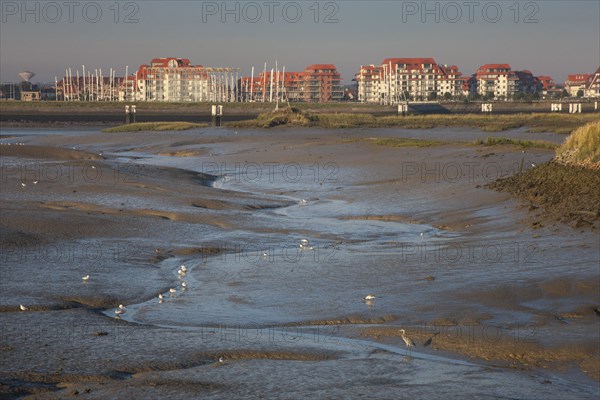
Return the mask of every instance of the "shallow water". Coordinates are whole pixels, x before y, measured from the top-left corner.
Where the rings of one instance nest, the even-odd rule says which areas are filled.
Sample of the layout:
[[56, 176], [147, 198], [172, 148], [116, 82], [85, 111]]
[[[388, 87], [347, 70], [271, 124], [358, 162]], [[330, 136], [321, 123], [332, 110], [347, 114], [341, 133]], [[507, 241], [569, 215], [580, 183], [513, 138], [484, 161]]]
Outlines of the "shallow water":
[[[593, 247], [594, 233], [578, 235], [561, 232], [558, 236], [545, 235], [538, 240], [530, 229], [506, 232], [505, 227], [519, 224], [519, 214], [503, 206], [490, 205], [472, 211], [473, 216], [487, 220], [485, 234], [476, 236], [460, 231], [451, 231], [409, 219], [425, 209], [434, 209], [441, 199], [428, 195], [427, 187], [404, 191], [393, 188], [399, 172], [351, 165], [340, 166], [332, 156], [327, 163], [279, 163], [272, 165], [251, 161], [253, 144], [244, 141], [223, 143], [218, 139], [238, 136], [235, 130], [207, 128], [177, 135], [191, 138], [211, 136], [215, 142], [184, 146], [189, 149], [204, 148], [208, 155], [192, 157], [170, 157], [140, 150], [112, 149], [103, 154], [120, 162], [172, 167], [218, 175], [214, 188], [289, 201], [290, 206], [252, 210], [200, 211], [235, 218], [236, 229], [222, 229], [181, 221], [173, 222], [167, 230], [158, 224], [154, 228], [155, 241], [146, 244], [150, 248], [157, 242], [166, 246], [212, 246], [226, 250], [217, 256], [196, 255], [167, 258], [146, 274], [135, 274], [132, 282], [125, 271], [129, 268], [143, 268], [145, 262], [142, 257], [121, 264], [102, 258], [104, 280], [124, 291], [131, 285], [156, 287], [165, 296], [162, 302], [156, 298], [129, 304], [122, 319], [140, 324], [193, 329], [226, 324], [262, 328], [283, 324], [339, 319], [353, 314], [364, 320], [394, 315], [400, 325], [439, 317], [457, 305], [476, 315], [490, 313], [492, 322], [533, 324], [539, 316], [556, 312], [556, 304], [544, 297], [507, 305], [465, 300], [452, 296], [503, 284], [508, 285], [569, 275], [574, 277], [591, 276], [597, 273], [598, 253]], [[521, 129], [490, 136], [475, 130], [455, 129], [413, 130], [370, 129], [334, 132], [343, 135], [391, 136], [468, 141], [487, 136], [515, 137], [560, 142], [564, 137], [554, 134], [527, 134]], [[154, 199], [134, 196], [103, 197], [99, 194], [89, 194], [79, 200], [109, 207], [147, 208], [183, 212], [190, 207], [173, 203], [159, 204]], [[492, 378], [478, 366], [415, 352], [416, 363], [436, 364], [441, 375], [449, 368], [475, 368], [475, 372], [459, 370], [454, 378], [467, 381], [472, 372], [484, 380]], [[2, 142], [36, 141], [45, 135], [68, 135], [74, 143], [95, 130], [26, 130], [2, 131], [16, 136]], [[376, 348], [403, 355], [404, 349], [371, 342], [339, 338], [339, 348], [361, 346]], [[47, 290], [59, 292], [60, 281], [67, 281], [75, 268], [71, 266], [48, 278], [56, 280]], [[332, 131], [285, 129], [280, 135], [328, 136]], [[29, 269], [27, 265], [9, 265], [5, 289], [15, 285], [18, 268]], [[537, 382], [522, 375], [519, 379], [529, 393], [534, 393]], [[27, 200], [60, 201], [61, 196], [53, 193], [40, 198], [31, 193]], [[35, 295], [19, 289], [20, 301], [35, 303]], [[141, 234], [128, 240], [139, 246], [150, 240]], [[367, 304], [361, 299], [370, 292], [378, 295], [374, 304]], [[107, 144], [97, 143], [88, 146], [95, 151], [111, 147], [108, 137]], [[160, 282], [163, 276], [177, 292], [172, 294]], [[239, 154], [248, 154], [249, 163], [237, 165]], [[177, 270], [184, 263], [188, 269], [186, 276], [179, 276]], [[244, 137], [260, 136], [262, 131], [244, 131]], [[24, 197], [8, 193], [4, 200], [17, 200]], [[509, 382], [514, 372], [504, 372], [503, 381]], [[97, 268], [99, 263], [87, 258], [84, 262]], [[108, 309], [105, 314], [113, 318], [115, 309]], [[590, 394], [584, 387], [581, 398]], [[110, 271], [122, 271], [117, 278]], [[188, 283], [184, 291], [181, 282]], [[575, 300], [573, 307], [582, 305]]]

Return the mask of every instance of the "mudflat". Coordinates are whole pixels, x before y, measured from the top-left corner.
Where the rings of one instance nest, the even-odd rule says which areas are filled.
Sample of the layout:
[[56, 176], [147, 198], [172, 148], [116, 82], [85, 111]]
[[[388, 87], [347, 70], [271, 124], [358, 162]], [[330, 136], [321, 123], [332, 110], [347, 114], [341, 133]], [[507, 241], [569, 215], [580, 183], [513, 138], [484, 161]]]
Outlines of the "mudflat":
[[[2, 133], [0, 219], [2, 253], [0, 311], [2, 363], [0, 392], [4, 397], [59, 398], [84, 394], [86, 398], [130, 397], [139, 398], [358, 397], [367, 395], [378, 398], [471, 397], [595, 398], [600, 380], [598, 215], [593, 213], [598, 194], [588, 189], [577, 208], [586, 211], [575, 220], [562, 218], [572, 212], [557, 200], [557, 215], [489, 186], [524, 169], [526, 174], [545, 176], [553, 151], [542, 148], [525, 149], [511, 145], [475, 146], [473, 140], [492, 135], [466, 128], [420, 130], [284, 128], [271, 129], [201, 128], [183, 132], [141, 132], [110, 134], [91, 128], [11, 129]], [[516, 130], [503, 132], [502, 136], [560, 143], [565, 136]], [[401, 138], [436, 141], [432, 146], [385, 146], [372, 138]], [[417, 344], [406, 350], [400, 328]]]

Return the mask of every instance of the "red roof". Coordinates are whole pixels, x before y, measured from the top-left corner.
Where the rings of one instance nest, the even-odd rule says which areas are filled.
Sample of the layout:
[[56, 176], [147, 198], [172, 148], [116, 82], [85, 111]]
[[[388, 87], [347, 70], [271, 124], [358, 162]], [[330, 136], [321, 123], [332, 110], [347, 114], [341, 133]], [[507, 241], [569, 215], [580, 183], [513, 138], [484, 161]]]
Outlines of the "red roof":
[[190, 67], [191, 65], [190, 61], [189, 59], [185, 59], [174, 57], [167, 57], [163, 58], [155, 58], [151, 60], [151, 65], [153, 66], [157, 66], [168, 67], [168, 65], [169, 61], [173, 60], [177, 60], [178, 62], [178, 66], [183, 67]]
[[510, 70], [511, 68], [509, 64], [485, 64], [481, 66], [480, 65], [479, 69], [508, 69]]
[[317, 70], [324, 69], [331, 70], [335, 70], [337, 69], [335, 65], [333, 64], [314, 64], [306, 67], [305, 70]]
[[540, 76], [536, 78], [541, 82], [543, 89], [550, 89], [555, 87], [555, 83], [552, 77], [548, 76]]
[[407, 64], [407, 65], [420, 67], [423, 64], [437, 64], [433, 58], [385, 58], [381, 65], [389, 65], [390, 63], [394, 66], [398, 64]]
[[591, 74], [570, 74], [572, 75], [568, 75], [567, 81], [573, 83], [579, 82], [583, 82], [587, 81]]

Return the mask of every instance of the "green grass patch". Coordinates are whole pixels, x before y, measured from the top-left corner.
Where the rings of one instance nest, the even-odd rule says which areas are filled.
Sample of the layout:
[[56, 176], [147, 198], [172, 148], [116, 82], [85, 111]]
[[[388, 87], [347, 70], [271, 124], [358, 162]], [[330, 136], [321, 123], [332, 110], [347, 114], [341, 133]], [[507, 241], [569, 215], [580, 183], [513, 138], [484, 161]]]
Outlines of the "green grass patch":
[[387, 137], [381, 138], [371, 137], [369, 138], [361, 138], [351, 139], [344, 141], [347, 143], [360, 142], [364, 142], [373, 144], [381, 146], [392, 147], [426, 147], [444, 145], [449, 143], [442, 141], [420, 139], [406, 138], [393, 138]]
[[396, 116], [377, 116], [370, 113], [361, 112], [351, 113], [346, 112], [338, 113], [312, 113], [295, 108], [292, 114], [296, 115], [294, 118], [276, 113], [269, 112], [260, 115], [258, 119], [231, 123], [230, 126], [239, 127], [270, 127], [288, 124], [336, 129], [345, 128], [385, 128], [424, 129], [454, 127], [470, 127], [479, 129], [485, 132], [499, 132], [526, 127], [533, 132], [545, 132], [568, 133], [589, 122], [598, 121], [600, 117], [596, 114], [517, 114], [495, 115], [467, 114], [439, 114]]
[[268, 112], [259, 114], [259, 115], [256, 119], [229, 123], [228, 126], [234, 127], [261, 128], [272, 128], [272, 127], [289, 125], [296, 126], [310, 126], [312, 123], [311, 118], [305, 113], [296, 108], [284, 108], [277, 111]]
[[492, 146], [499, 145], [511, 145], [522, 148], [534, 148], [555, 149], [558, 147], [556, 144], [544, 141], [536, 140], [529, 140], [515, 139], [503, 137], [488, 137], [485, 139], [478, 139], [473, 143], [476, 145]]
[[207, 127], [209, 124], [201, 124], [185, 122], [144, 122], [140, 123], [136, 123], [121, 125], [105, 129], [101, 132], [110, 133], [129, 132], [152, 131], [180, 131], [198, 128]]

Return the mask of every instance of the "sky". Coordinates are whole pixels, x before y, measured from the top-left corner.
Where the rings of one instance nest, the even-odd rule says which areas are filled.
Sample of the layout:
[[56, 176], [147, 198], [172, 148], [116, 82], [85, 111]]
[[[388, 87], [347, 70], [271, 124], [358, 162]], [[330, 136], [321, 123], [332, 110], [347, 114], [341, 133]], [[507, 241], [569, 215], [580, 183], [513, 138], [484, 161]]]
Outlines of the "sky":
[[74, 70], [102, 68], [105, 77], [112, 66], [123, 76], [127, 65], [130, 73], [157, 56], [189, 58], [193, 65], [240, 68], [242, 76], [250, 75], [252, 66], [261, 71], [266, 61], [271, 69], [277, 60], [287, 71], [301, 70], [309, 64], [331, 63], [336, 65], [345, 83], [349, 84], [361, 65], [380, 64], [387, 57], [433, 57], [438, 64], [458, 65], [462, 73], [470, 76], [483, 63], [509, 63], [513, 69], [529, 69], [536, 75], [551, 75], [557, 83], [563, 83], [568, 74], [594, 72], [600, 65], [600, 1], [502, 1], [396, 1], [286, 1], [270, 0], [248, 1], [53, 1], [1, 1], [0, 30], [0, 81], [19, 81], [18, 73], [24, 70], [36, 72], [33, 82], [53, 82], [56, 75], [59, 80], [68, 66]]

